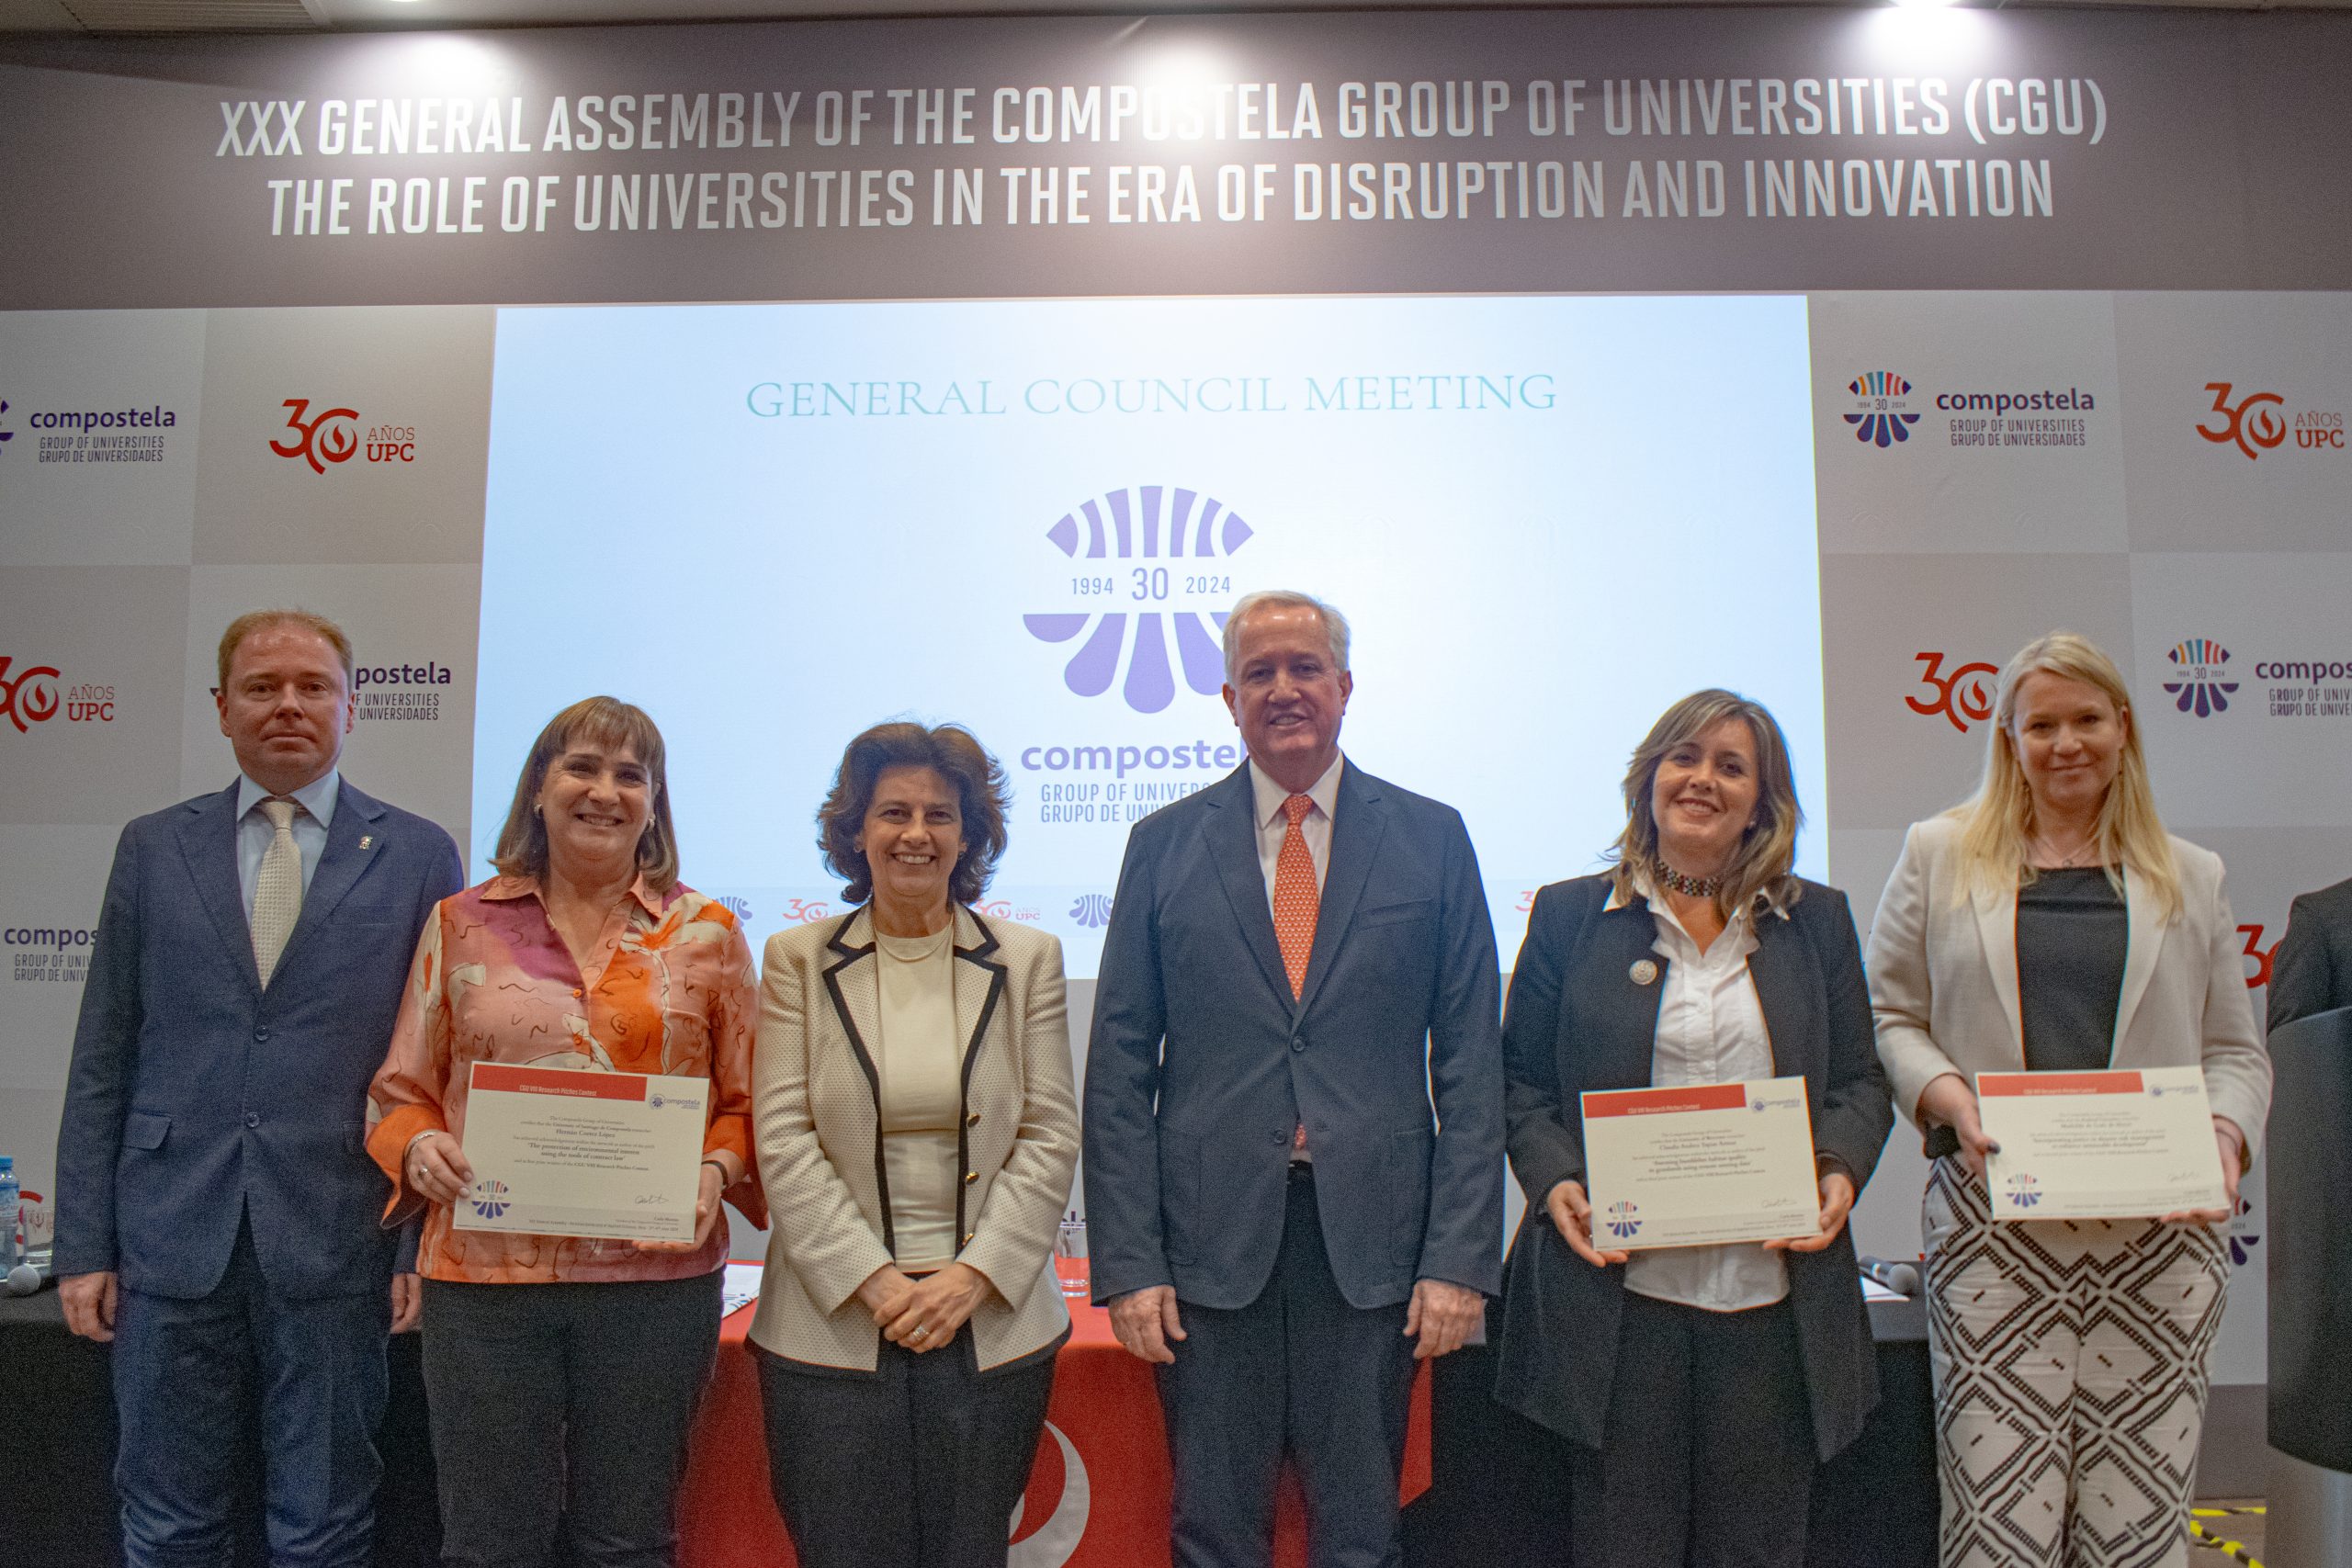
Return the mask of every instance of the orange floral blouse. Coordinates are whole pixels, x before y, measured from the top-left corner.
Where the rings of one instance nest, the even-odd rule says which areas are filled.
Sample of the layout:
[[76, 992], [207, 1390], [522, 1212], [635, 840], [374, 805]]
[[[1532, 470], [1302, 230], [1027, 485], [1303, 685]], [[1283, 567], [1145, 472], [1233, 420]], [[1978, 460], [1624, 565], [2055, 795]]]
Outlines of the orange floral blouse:
[[[661, 898], [639, 879], [609, 916], [584, 971], [548, 921], [534, 878], [501, 875], [444, 900], [421, 935], [387, 1058], [372, 1084], [368, 1152], [395, 1185], [384, 1223], [398, 1225], [426, 1205], [406, 1184], [406, 1149], [420, 1134], [444, 1130], [463, 1140], [469, 1069], [474, 1061], [707, 1077], [715, 1083], [705, 1151], [730, 1151], [746, 1174], [724, 1196], [758, 1225], [767, 1223], [751, 1130], [751, 1063], [758, 1014], [755, 968], [745, 938], [731, 910], [681, 885]], [[706, 1246], [692, 1252], [645, 1251], [626, 1241], [455, 1230], [448, 1205], [430, 1205], [419, 1249], [418, 1271], [435, 1280], [497, 1283], [667, 1280], [704, 1275], [724, 1262], [729, 1236], [723, 1216]]]

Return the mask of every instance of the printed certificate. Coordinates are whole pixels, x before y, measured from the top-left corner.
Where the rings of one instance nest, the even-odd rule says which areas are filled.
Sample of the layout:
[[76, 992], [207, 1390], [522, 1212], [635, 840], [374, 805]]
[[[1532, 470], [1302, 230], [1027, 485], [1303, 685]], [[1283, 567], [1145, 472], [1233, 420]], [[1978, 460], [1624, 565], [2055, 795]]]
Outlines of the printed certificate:
[[2200, 1068], [2186, 1067], [2089, 1072], [1983, 1073], [1976, 1079], [1984, 1131], [2001, 1146], [1986, 1162], [1995, 1220], [2151, 1217], [2188, 1209], [2221, 1209], [2227, 1197]]
[[1803, 1077], [1741, 1083], [1583, 1093], [1581, 1099], [1594, 1244], [1606, 1251], [1807, 1236], [1817, 1231], [1820, 1200]]
[[455, 1228], [649, 1241], [692, 1241], [710, 1085], [705, 1078], [514, 1066], [478, 1062], [472, 1065], [462, 1144], [476, 1179], [456, 1206]]

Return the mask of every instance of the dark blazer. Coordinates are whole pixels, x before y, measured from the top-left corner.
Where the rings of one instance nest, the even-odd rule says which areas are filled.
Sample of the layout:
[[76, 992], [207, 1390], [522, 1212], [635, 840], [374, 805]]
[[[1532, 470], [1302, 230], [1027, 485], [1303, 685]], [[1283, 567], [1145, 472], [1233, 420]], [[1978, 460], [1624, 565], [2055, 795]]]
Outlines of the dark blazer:
[[[1653, 951], [1657, 922], [1643, 901], [1603, 912], [1612, 884], [1605, 874], [1554, 884], [1539, 891], [1511, 986], [1504, 1035], [1509, 1152], [1529, 1202], [1507, 1262], [1497, 1387], [1498, 1402], [1587, 1447], [1600, 1447], [1614, 1375], [1624, 1270], [1595, 1268], [1571, 1252], [1550, 1221], [1544, 1199], [1560, 1180], [1586, 1180], [1579, 1097], [1583, 1091], [1648, 1086], [1666, 965]], [[1804, 1075], [1816, 1154], [1844, 1166], [1860, 1191], [1871, 1174], [1893, 1123], [1893, 1105], [1877, 1054], [1857, 933], [1843, 893], [1806, 882], [1786, 918], [1762, 914], [1749, 967], [1770, 1037], [1777, 1076]], [[1874, 1352], [1849, 1228], [1821, 1253], [1787, 1255], [1788, 1273], [1817, 1448], [1825, 1460], [1850, 1442], [1879, 1399]], [[1629, 970], [1645, 958], [1660, 965], [1652, 984], [1636, 984]]]
[[1281, 960], [1255, 834], [1248, 763], [1224, 780], [1144, 818], [1131, 831], [1102, 960], [1084, 1092], [1084, 1177], [1094, 1299], [1170, 1283], [1181, 1301], [1224, 1310], [1249, 1304], [1271, 1277], [1283, 1223], [1289, 1145], [1295, 1125], [1308, 1131], [1325, 1247], [1341, 1294], [1360, 1310], [1397, 1304], [1426, 1277], [1490, 1292], [1498, 1285], [1502, 1195], [1498, 976], [1491, 923], [1473, 849], [1458, 812], [1346, 765], [1340, 774], [1327, 874], [1302, 998], [1294, 1000]]
[[2294, 1020], [2352, 1004], [2352, 878], [2297, 897], [2292, 901], [2287, 929], [2274, 953], [2267, 995], [2267, 1026], [2274, 1030]]
[[345, 779], [297, 923], [265, 993], [260, 985], [237, 870], [235, 786], [134, 820], [122, 830], [104, 900], [74, 1043], [57, 1157], [57, 1272], [119, 1271], [124, 1288], [175, 1298], [200, 1297], [220, 1282], [245, 1211], [258, 1260], [271, 1287], [297, 1298], [384, 1288], [399, 1238], [378, 1225], [390, 1189], [364, 1149], [368, 1083], [384, 1056], [419, 931], [436, 903], [464, 884], [456, 845], [439, 826], [371, 799]]

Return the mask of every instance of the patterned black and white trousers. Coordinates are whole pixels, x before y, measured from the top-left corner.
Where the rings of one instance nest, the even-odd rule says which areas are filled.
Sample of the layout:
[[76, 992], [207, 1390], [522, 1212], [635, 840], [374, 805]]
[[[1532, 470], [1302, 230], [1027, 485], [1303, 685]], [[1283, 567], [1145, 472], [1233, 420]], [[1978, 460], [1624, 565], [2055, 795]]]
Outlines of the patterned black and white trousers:
[[1940, 1489], [1940, 1568], [2178, 1568], [2188, 1561], [2188, 1512], [2209, 1386], [2209, 1359], [2224, 1308], [2226, 1270], [2222, 1240], [2211, 1228], [2139, 1220], [1992, 1222], [1985, 1187], [1953, 1158], [1936, 1160], [1922, 1207]]

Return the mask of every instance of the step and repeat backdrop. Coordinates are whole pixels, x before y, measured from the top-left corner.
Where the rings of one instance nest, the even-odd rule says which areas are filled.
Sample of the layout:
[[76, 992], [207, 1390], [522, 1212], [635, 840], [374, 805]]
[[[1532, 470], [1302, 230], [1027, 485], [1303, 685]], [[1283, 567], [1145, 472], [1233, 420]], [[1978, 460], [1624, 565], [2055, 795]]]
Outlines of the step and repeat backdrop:
[[[1800, 868], [1847, 889], [1866, 923], [1908, 825], [1967, 794], [1983, 759], [1995, 672], [2023, 640], [2058, 626], [2093, 636], [2126, 668], [2168, 825], [2226, 858], [2256, 1009], [2292, 896], [2352, 874], [2352, 172], [2334, 154], [2352, 24], [2298, 15], [1858, 14], [1602, 13], [831, 24], [0, 46], [0, 1148], [42, 1195], [104, 875], [122, 821], [232, 779], [209, 692], [219, 630], [245, 608], [295, 604], [340, 619], [359, 652], [349, 776], [447, 825], [481, 870], [528, 739], [556, 707], [596, 690], [641, 703], [665, 728], [688, 880], [734, 907], [755, 938], [843, 908], [815, 852], [812, 813], [847, 737], [896, 714], [969, 723], [1009, 770], [1017, 813], [989, 912], [1059, 934], [1073, 974], [1077, 1053], [1127, 824], [1236, 765], [1216, 640], [1233, 599], [1269, 585], [1324, 592], [1357, 622], [1349, 751], [1367, 768], [1462, 807], [1478, 846], [1507, 967], [1537, 886], [1591, 870], [1621, 822], [1623, 759], [1659, 708], [1696, 685], [1730, 684], [1767, 701], [1790, 732], [1809, 822]], [[2235, 1279], [2219, 1381], [2264, 1381], [2260, 1179], [2231, 1230]], [[1864, 1251], [1915, 1253], [1922, 1162], [1901, 1131], [1856, 1220]]]

